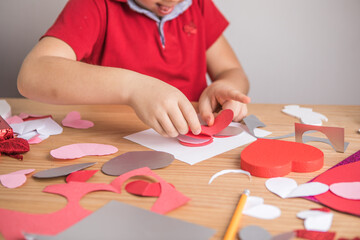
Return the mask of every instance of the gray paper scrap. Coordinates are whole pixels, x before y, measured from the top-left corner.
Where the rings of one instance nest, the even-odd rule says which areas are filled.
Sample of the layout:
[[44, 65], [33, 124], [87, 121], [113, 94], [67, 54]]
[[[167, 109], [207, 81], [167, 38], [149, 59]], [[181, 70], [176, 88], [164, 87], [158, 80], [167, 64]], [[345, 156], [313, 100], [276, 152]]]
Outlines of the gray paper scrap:
[[140, 208], [113, 200], [87, 217], [55, 236], [45, 236], [29, 233], [24, 234], [32, 240], [71, 240], [76, 239], [99, 240], [99, 239], [114, 240], [122, 239], [131, 240], [145, 239], [148, 240], [174, 240], [195, 239], [197, 240], [208, 239], [213, 236], [215, 230], [205, 227], [187, 222], [178, 219], [165, 216]]
[[92, 166], [97, 163], [95, 162], [91, 162], [93, 163], [83, 163], [79, 164], [71, 165], [55, 168], [50, 169], [38, 172], [33, 175], [32, 176], [32, 177], [39, 178], [53, 178], [63, 176], [65, 176], [73, 172], [81, 170], [88, 167]]

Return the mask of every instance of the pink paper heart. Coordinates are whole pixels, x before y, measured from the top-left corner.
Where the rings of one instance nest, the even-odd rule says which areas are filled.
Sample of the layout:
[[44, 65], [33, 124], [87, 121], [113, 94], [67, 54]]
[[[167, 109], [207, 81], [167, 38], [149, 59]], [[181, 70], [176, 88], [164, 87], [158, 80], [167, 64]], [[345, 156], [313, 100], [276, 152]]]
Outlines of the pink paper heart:
[[7, 174], [3, 175], [0, 175], [0, 180], [3, 186], [7, 187], [8, 188], [16, 188], [22, 185], [26, 182], [27, 178], [26, 178], [25, 174], [28, 174], [34, 171], [36, 169], [24, 169], [26, 170], [21, 170]]
[[97, 156], [113, 154], [119, 150], [115, 147], [111, 145], [100, 144], [92, 143], [80, 143], [78, 144], [73, 144], [64, 146], [50, 151], [50, 153], [54, 158], [61, 159], [71, 159], [80, 158], [86, 156]]
[[68, 127], [80, 129], [86, 129], [94, 126], [94, 123], [88, 120], [82, 120], [81, 117], [80, 113], [76, 111], [71, 111], [73, 112], [69, 112], [66, 117], [62, 120], [62, 125]]

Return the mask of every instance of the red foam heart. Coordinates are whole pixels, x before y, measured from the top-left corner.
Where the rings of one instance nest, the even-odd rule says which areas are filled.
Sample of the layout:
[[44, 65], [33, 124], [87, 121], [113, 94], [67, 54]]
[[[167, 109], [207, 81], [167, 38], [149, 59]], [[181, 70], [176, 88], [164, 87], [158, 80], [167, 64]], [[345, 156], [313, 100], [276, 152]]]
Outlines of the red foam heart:
[[267, 178], [284, 176], [291, 172], [312, 172], [322, 168], [324, 159], [324, 155], [322, 151], [312, 146], [301, 143], [270, 139], [258, 139], [245, 148], [241, 153], [241, 168], [249, 172], [254, 176]]

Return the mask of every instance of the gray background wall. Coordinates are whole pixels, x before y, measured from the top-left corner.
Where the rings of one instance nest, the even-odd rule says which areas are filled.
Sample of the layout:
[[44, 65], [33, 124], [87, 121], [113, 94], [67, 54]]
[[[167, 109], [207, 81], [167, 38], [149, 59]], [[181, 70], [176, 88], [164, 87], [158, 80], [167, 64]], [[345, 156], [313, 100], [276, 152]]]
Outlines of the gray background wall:
[[[213, 0], [231, 23], [225, 34], [243, 65], [251, 83], [250, 97], [254, 103], [313, 104], [343, 104], [360, 105], [360, 0]], [[0, 97], [19, 97], [16, 87], [16, 78], [22, 61], [26, 55], [36, 43], [38, 39], [53, 22], [65, 4], [67, 0], [0, 0]]]

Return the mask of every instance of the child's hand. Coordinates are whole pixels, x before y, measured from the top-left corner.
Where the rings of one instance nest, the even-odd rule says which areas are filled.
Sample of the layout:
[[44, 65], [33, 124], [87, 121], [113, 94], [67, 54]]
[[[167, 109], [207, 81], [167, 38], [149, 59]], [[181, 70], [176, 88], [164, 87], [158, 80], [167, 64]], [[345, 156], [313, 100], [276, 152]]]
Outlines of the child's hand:
[[140, 119], [146, 124], [163, 136], [168, 137], [175, 137], [181, 134], [186, 134], [190, 130], [195, 134], [199, 134], [201, 131], [201, 126], [195, 110], [190, 102], [182, 92], [168, 84], [156, 79], [148, 78], [135, 86], [130, 97], [129, 103], [133, 108]]
[[234, 113], [233, 121], [239, 121], [246, 116], [247, 112], [247, 108], [246, 104], [250, 102], [250, 98], [244, 94], [230, 86], [219, 81], [213, 83], [205, 89], [200, 98], [199, 103], [199, 108], [200, 114], [202, 118], [209, 126], [213, 125], [214, 121], [214, 112], [217, 108], [221, 107], [221, 109], [231, 109]]

